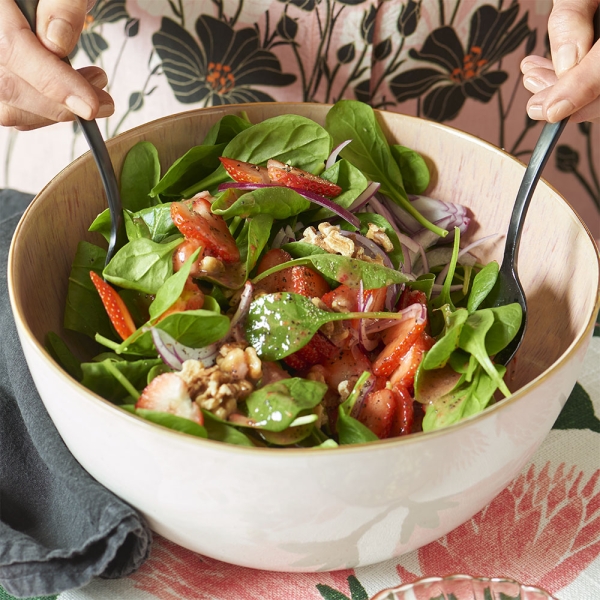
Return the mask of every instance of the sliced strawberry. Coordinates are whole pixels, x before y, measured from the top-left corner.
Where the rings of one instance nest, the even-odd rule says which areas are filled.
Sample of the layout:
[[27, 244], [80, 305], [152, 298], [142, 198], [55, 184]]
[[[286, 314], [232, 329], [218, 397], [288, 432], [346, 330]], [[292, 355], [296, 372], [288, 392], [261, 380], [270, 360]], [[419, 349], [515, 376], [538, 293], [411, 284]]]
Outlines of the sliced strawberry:
[[[331, 289], [323, 277], [317, 271], [305, 266], [295, 266], [287, 268], [268, 276], [256, 284], [256, 289], [268, 293], [287, 292], [300, 294], [309, 298], [320, 297]], [[272, 249], [266, 253], [259, 263], [258, 272], [260, 274], [275, 266], [282, 264], [293, 259], [288, 253], [280, 249]]]
[[204, 294], [192, 280], [189, 276], [184, 288], [184, 289], [179, 297], [170, 308], [169, 308], [160, 316], [159, 320], [163, 319], [169, 315], [178, 312], [182, 312], [188, 310], [198, 310], [202, 308], [204, 304]]
[[402, 310], [415, 303], [419, 303], [427, 307], [427, 297], [425, 293], [419, 290], [414, 290], [407, 286], [403, 291], [400, 297], [398, 305], [398, 310]]
[[309, 191], [332, 198], [340, 195], [342, 191], [341, 187], [315, 175], [298, 168], [290, 166], [273, 159], [270, 159], [267, 163], [267, 167], [268, 175], [271, 181], [287, 187]]
[[358, 416], [358, 420], [367, 427], [381, 439], [387, 438], [390, 434], [395, 421], [397, 410], [397, 399], [395, 393], [391, 390], [386, 388], [378, 391], [371, 392], [366, 396], [362, 407]]
[[340, 284], [337, 288], [328, 292], [321, 297], [322, 300], [327, 307], [338, 312], [354, 312], [358, 310], [358, 288], [352, 288], [344, 284]]
[[240, 261], [239, 251], [223, 217], [211, 213], [211, 205], [209, 201], [201, 197], [189, 202], [172, 202], [171, 207], [171, 217], [174, 223], [187, 240], [195, 240], [204, 246], [207, 254], [214, 256], [228, 263]]
[[346, 348], [336, 348], [336, 351], [323, 364], [325, 367], [325, 379], [327, 384], [330, 389], [337, 392], [339, 384], [348, 380], [356, 380], [365, 371], [371, 371], [371, 363], [367, 356], [356, 346], [352, 349]]
[[388, 376], [400, 365], [400, 360], [408, 351], [424, 330], [426, 325], [426, 320], [418, 324], [416, 318], [410, 317], [384, 331], [382, 335], [382, 340], [386, 345], [373, 364], [373, 374], [380, 376]]
[[402, 384], [395, 384], [392, 388], [396, 401], [396, 412], [389, 435], [389, 437], [396, 437], [411, 434], [414, 421], [414, 400], [408, 390]]
[[[202, 244], [200, 241], [193, 239], [185, 239], [177, 248], [173, 255], [173, 267], [175, 272], [179, 271], [185, 263], [198, 248], [202, 248]], [[198, 259], [192, 266], [190, 272], [190, 276], [198, 276], [200, 271], [199, 266], [199, 262], [202, 258], [202, 250], [199, 254]]]
[[90, 271], [90, 277], [100, 297], [113, 326], [120, 337], [124, 340], [134, 333], [136, 328], [130, 313], [122, 299], [117, 292], [94, 271]]
[[229, 158], [219, 157], [219, 159], [229, 175], [234, 181], [242, 183], [257, 183], [259, 184], [270, 183], [269, 175], [266, 168], [250, 163]]
[[309, 342], [309, 343], [299, 350], [283, 359], [287, 365], [299, 371], [304, 371], [317, 364], [322, 364], [336, 352], [336, 347], [321, 333], [317, 332]]
[[373, 289], [364, 290], [363, 295], [363, 307], [370, 312], [384, 311], [387, 292], [387, 288], [385, 287]]
[[143, 391], [135, 406], [138, 408], [162, 412], [167, 412], [176, 416], [192, 420], [201, 425], [203, 424], [203, 415], [197, 404], [191, 400], [186, 383], [176, 373], [163, 373], [152, 380]]
[[413, 389], [415, 374], [422, 359], [424, 353], [430, 349], [436, 341], [423, 330], [415, 342], [399, 361], [399, 365], [390, 377], [390, 381], [393, 385], [398, 384], [403, 386], [409, 390]]

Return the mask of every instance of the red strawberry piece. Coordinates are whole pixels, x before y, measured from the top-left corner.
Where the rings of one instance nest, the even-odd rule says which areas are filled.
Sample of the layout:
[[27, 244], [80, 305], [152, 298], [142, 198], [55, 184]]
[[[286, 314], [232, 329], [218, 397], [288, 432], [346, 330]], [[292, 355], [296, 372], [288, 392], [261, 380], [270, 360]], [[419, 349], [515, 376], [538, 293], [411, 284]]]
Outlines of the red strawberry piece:
[[434, 345], [435, 340], [424, 331], [423, 331], [415, 342], [399, 361], [399, 365], [389, 378], [392, 384], [399, 384], [410, 390], [413, 389], [415, 373], [419, 366], [425, 352], [429, 350]]
[[381, 439], [389, 437], [396, 417], [397, 407], [397, 400], [396, 396], [392, 390], [386, 388], [378, 391], [371, 392], [366, 396], [360, 412], [358, 416], [358, 420], [367, 427]]
[[415, 303], [419, 303], [427, 307], [427, 297], [425, 293], [419, 290], [414, 290], [407, 286], [403, 291], [400, 297], [398, 305], [398, 310], [402, 310]]
[[232, 158], [218, 157], [230, 177], [235, 181], [241, 183], [249, 183], [266, 184], [270, 183], [270, 180], [268, 172], [266, 168], [250, 163], [233, 159]]
[[426, 325], [426, 320], [419, 324], [414, 317], [410, 317], [384, 331], [381, 338], [386, 345], [378, 356], [373, 364], [373, 374], [380, 376], [389, 376], [400, 364], [400, 360], [408, 351], [424, 330]]
[[282, 360], [291, 367], [299, 371], [303, 371], [317, 364], [322, 364], [336, 352], [336, 347], [321, 333], [317, 332], [305, 346]]
[[[202, 249], [202, 243], [197, 240], [191, 239], [192, 240], [185, 239], [177, 248], [173, 255], [173, 267], [175, 272], [179, 271], [190, 257], [198, 248]], [[202, 258], [202, 251], [200, 251], [197, 261], [192, 266], [190, 272], [190, 276], [196, 276], [200, 273], [199, 262]]]
[[239, 251], [223, 217], [211, 213], [211, 203], [205, 198], [197, 198], [191, 202], [172, 202], [171, 207], [171, 217], [174, 223], [187, 240], [195, 240], [205, 247], [205, 252], [220, 259], [225, 262], [230, 263], [240, 261]]
[[100, 297], [112, 324], [119, 336], [124, 340], [134, 333], [136, 329], [135, 325], [127, 307], [122, 299], [117, 292], [94, 271], [90, 271], [90, 277]]
[[288, 187], [311, 192], [332, 198], [340, 195], [342, 191], [341, 187], [326, 180], [301, 169], [287, 165], [271, 158], [267, 163], [268, 176], [272, 182]]
[[365, 371], [371, 371], [371, 363], [367, 356], [356, 346], [352, 349], [346, 348], [336, 348], [335, 352], [323, 363], [325, 370], [325, 379], [328, 387], [337, 393], [339, 384], [346, 380], [355, 381]]
[[135, 406], [138, 408], [162, 412], [166, 412], [176, 416], [189, 419], [201, 425], [203, 424], [203, 415], [197, 404], [191, 400], [186, 383], [176, 373], [163, 373], [152, 380], [143, 391]]

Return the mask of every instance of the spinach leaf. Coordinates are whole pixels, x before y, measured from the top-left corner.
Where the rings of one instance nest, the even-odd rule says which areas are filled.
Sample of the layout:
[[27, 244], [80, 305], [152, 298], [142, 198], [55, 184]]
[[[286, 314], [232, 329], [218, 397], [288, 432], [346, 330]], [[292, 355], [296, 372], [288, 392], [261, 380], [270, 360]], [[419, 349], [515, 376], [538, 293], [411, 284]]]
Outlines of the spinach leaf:
[[[325, 129], [313, 121], [304, 117], [289, 114], [267, 119], [242, 131], [230, 141], [222, 152], [222, 156], [256, 164], [266, 164], [267, 160], [272, 158], [313, 173], [321, 169], [332, 148], [331, 138]], [[230, 179], [224, 168], [220, 164], [216, 170], [184, 191], [184, 197], [189, 197], [203, 190], [210, 189]]]
[[173, 273], [173, 264], [172, 257], [175, 250], [182, 242], [182, 238], [177, 238], [169, 243], [159, 244], [145, 238], [139, 238], [130, 242], [118, 251], [103, 271], [104, 278], [114, 284], [127, 289], [132, 289], [154, 295], [158, 290]]
[[417, 277], [416, 281], [410, 281], [406, 283], [411, 289], [421, 291], [425, 293], [428, 300], [430, 300], [436, 278], [435, 274], [427, 273]]
[[469, 315], [462, 327], [459, 342], [459, 347], [474, 356], [477, 361], [494, 381], [498, 387], [506, 397], [510, 396], [510, 392], [494, 366], [488, 354], [485, 342], [486, 336], [494, 322], [494, 314], [491, 309], [483, 309]]
[[82, 372], [80, 363], [60, 336], [53, 332], [48, 332], [45, 339], [45, 348], [51, 356], [70, 376], [79, 381], [82, 377]]
[[296, 242], [291, 242], [283, 245], [282, 249], [290, 254], [294, 258], [302, 258], [313, 255], [320, 254], [328, 254], [327, 250], [322, 249], [314, 244], [307, 243], [307, 242], [298, 241]]
[[106, 257], [106, 250], [82, 240], [78, 245], [71, 269], [69, 279], [63, 325], [67, 329], [77, 331], [94, 339], [97, 332], [106, 337], [114, 337], [113, 328], [99, 296], [90, 278], [89, 272], [93, 270], [101, 277]]
[[156, 319], [171, 307], [178, 299], [181, 295], [183, 291], [191, 269], [194, 263], [198, 258], [201, 248], [197, 248], [193, 253], [185, 262], [179, 271], [170, 276], [158, 290], [155, 299], [149, 307], [149, 315], [152, 320]]
[[204, 299], [204, 303], [202, 307], [203, 310], [211, 311], [213, 312], [220, 313], [221, 308], [217, 300], [213, 296], [205, 294]]
[[471, 313], [475, 312], [488, 295], [493, 288], [498, 278], [499, 266], [496, 261], [492, 261], [480, 270], [474, 277], [467, 304], [467, 310]]
[[305, 346], [321, 326], [331, 321], [368, 318], [391, 318], [402, 319], [401, 313], [377, 312], [356, 312], [342, 313], [325, 311], [315, 306], [309, 298], [298, 294], [283, 292], [258, 296], [251, 304], [245, 326], [246, 338], [264, 360], [279, 360]]
[[254, 447], [254, 445], [248, 436], [217, 417], [212, 413], [202, 408], [204, 419], [204, 427], [206, 430], [208, 439], [240, 446]]
[[410, 203], [403, 185], [401, 171], [393, 157], [387, 141], [380, 127], [373, 109], [362, 102], [351, 100], [340, 100], [329, 111], [326, 118], [326, 127], [336, 146], [349, 138], [353, 141], [341, 151], [341, 155], [362, 171], [369, 180], [381, 183], [380, 192], [389, 197], [413, 217], [424, 227], [443, 237], [447, 235], [447, 232], [425, 219]]
[[[203, 348], [219, 340], [229, 332], [230, 319], [226, 316], [209, 310], [200, 309], [171, 313], [154, 325], [154, 326], [164, 331], [183, 345], [195, 348]], [[145, 326], [136, 331], [126, 340], [114, 348], [118, 354], [126, 354], [146, 356], [156, 356], [156, 351], [153, 344], [151, 331]]]
[[208, 146], [228, 143], [238, 134], [253, 125], [247, 118], [243, 118], [236, 115], [225, 115], [213, 125], [202, 142], [202, 146]]
[[426, 370], [437, 369], [445, 366], [451, 355], [458, 347], [462, 328], [469, 314], [467, 310], [461, 308], [451, 314], [447, 328], [445, 333], [426, 354], [421, 363], [422, 368]]
[[295, 378], [285, 379], [269, 384], [252, 392], [246, 400], [248, 416], [256, 422], [256, 427], [269, 431], [280, 432], [288, 428], [291, 424], [302, 411], [310, 410], [320, 403], [327, 390], [326, 383], [296, 377]]
[[444, 282], [442, 291], [440, 294], [432, 303], [432, 308], [439, 308], [443, 305], [448, 305], [453, 312], [455, 309], [450, 293], [451, 284], [452, 284], [457, 264], [458, 258], [460, 239], [460, 232], [458, 227], [454, 228], [455, 235], [452, 254], [448, 270]]
[[313, 267], [323, 275], [336, 281], [352, 287], [360, 287], [361, 280], [365, 289], [375, 289], [396, 283], [404, 283], [412, 278], [400, 272], [386, 267], [377, 263], [372, 263], [335, 254], [327, 253], [323, 254], [319, 253], [292, 260], [267, 270], [254, 278], [253, 284], [272, 274], [286, 268], [301, 265], [308, 265]]
[[430, 173], [426, 163], [422, 156], [412, 149], [399, 145], [391, 145], [390, 149], [393, 157], [400, 169], [405, 190], [409, 194], [421, 194], [428, 188], [430, 181]]
[[311, 203], [297, 192], [290, 188], [275, 186], [258, 189], [247, 193], [236, 199], [232, 205], [225, 206], [227, 199], [224, 195], [216, 199], [212, 206], [212, 212], [227, 219], [236, 216], [245, 218], [261, 214], [268, 214], [278, 220], [285, 219], [299, 214], [309, 208]]
[[111, 219], [110, 210], [107, 208], [98, 215], [91, 224], [87, 230], [91, 232], [96, 232], [101, 234], [108, 243], [110, 239]]
[[[371, 223], [384, 230], [394, 248], [387, 253], [393, 265], [396, 270], [404, 261], [402, 247], [396, 232], [387, 219], [380, 215], [375, 213], [357, 213], [356, 216], [360, 222], [360, 233], [365, 237], [369, 230], [369, 224]], [[352, 231], [353, 229], [347, 222], [341, 222], [340, 227], [345, 230]]]
[[355, 444], [365, 443], [379, 440], [378, 436], [359, 421], [348, 414], [339, 406], [337, 425], [338, 437], [340, 445]]
[[485, 409], [491, 400], [497, 387], [496, 380], [503, 377], [505, 371], [504, 367], [496, 365], [495, 377], [490, 377], [486, 371], [478, 367], [471, 383], [463, 384], [444, 396], [437, 397], [428, 407], [423, 422], [423, 431], [430, 431], [446, 427], [472, 415], [477, 414]]
[[127, 210], [124, 210], [123, 213], [125, 228], [128, 241], [141, 238], [151, 239], [151, 233], [146, 223], [142, 218], [134, 216], [134, 214]]
[[170, 429], [198, 437], [204, 438], [208, 438], [207, 430], [205, 427], [189, 419], [177, 416], [170, 413], [145, 409], [135, 408], [135, 414], [147, 420]]
[[494, 321], [485, 338], [486, 350], [490, 356], [494, 356], [508, 345], [520, 329], [522, 318], [522, 309], [519, 303], [514, 303], [498, 307], [490, 308], [494, 316]]
[[206, 145], [196, 146], [187, 151], [184, 155], [175, 161], [162, 178], [153, 188], [150, 193], [153, 198], [159, 195], [180, 198], [185, 190], [214, 171], [220, 164], [219, 158], [226, 146], [224, 143], [210, 146]]
[[[271, 445], [280, 446], [288, 446], [298, 444], [310, 437], [313, 433], [315, 429], [314, 422], [311, 423], [291, 426], [280, 432], [269, 431], [264, 429], [260, 429], [260, 434], [263, 439]], [[316, 416], [313, 412], [312, 416], [316, 418]]]
[[134, 145], [127, 154], [122, 167], [120, 181], [120, 192], [123, 208], [135, 212], [158, 203], [158, 198], [149, 196], [152, 189], [158, 184], [160, 177], [160, 163], [157, 148], [151, 143], [144, 140]]
[[132, 395], [113, 374], [113, 369], [115, 369], [126, 378], [135, 389], [140, 390], [146, 386], [148, 372], [156, 365], [163, 364], [161, 359], [144, 359], [135, 361], [117, 360], [108, 357], [100, 362], [81, 363], [82, 375], [81, 383], [91, 391], [108, 400], [118, 404]]
[[248, 226], [245, 238], [245, 253], [246, 273], [250, 273], [257, 263], [262, 252], [266, 246], [270, 236], [271, 229], [274, 219], [270, 214], [258, 214], [247, 220]]
[[133, 220], [142, 219], [147, 226], [150, 234], [150, 238], [155, 242], [160, 243], [170, 236], [179, 233], [171, 218], [171, 203], [166, 203], [143, 209], [133, 215]]
[[[368, 184], [368, 180], [359, 169], [343, 158], [329, 168], [321, 173], [320, 177], [340, 186], [343, 190], [341, 194], [331, 200], [343, 208], [349, 208], [366, 188]], [[311, 214], [309, 221], [302, 219], [306, 222], [318, 221], [331, 218], [336, 215], [330, 210], [322, 207]]]
[[324, 128], [308, 118], [297, 115], [288, 114], [267, 119], [253, 126], [238, 134], [227, 146], [223, 152], [223, 156], [257, 164], [263, 164], [271, 158], [297, 167], [312, 173], [322, 168], [332, 149], [332, 141], [330, 136]]

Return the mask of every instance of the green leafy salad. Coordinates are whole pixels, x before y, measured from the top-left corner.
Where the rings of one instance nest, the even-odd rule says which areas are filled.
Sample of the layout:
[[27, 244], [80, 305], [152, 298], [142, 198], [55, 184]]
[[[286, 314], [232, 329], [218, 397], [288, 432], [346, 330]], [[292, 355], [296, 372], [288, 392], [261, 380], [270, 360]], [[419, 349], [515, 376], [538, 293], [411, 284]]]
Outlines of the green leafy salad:
[[[461, 249], [460, 241], [471, 221], [465, 207], [422, 196], [429, 185], [429, 169], [420, 154], [397, 143], [389, 144], [379, 126], [377, 113], [363, 103], [342, 99], [328, 111], [325, 126], [292, 113], [252, 124], [244, 113], [221, 117], [203, 140], [161, 173], [158, 151], [150, 142], [138, 142], [126, 155], [120, 178], [124, 223], [117, 251], [107, 265], [105, 246], [80, 241], [71, 271], [63, 326], [95, 341], [99, 352], [91, 361], [80, 363], [57, 334], [48, 333], [46, 347], [64, 369], [94, 393], [147, 420], [188, 434], [238, 445], [266, 447], [328, 447], [372, 441], [445, 427], [485, 409], [497, 397], [511, 395], [503, 379], [505, 369], [492, 360], [518, 333], [522, 316], [519, 304], [493, 307], [498, 263], [480, 264], [470, 250], [490, 239], [482, 238]], [[105, 210], [89, 228], [109, 240], [110, 216]]]

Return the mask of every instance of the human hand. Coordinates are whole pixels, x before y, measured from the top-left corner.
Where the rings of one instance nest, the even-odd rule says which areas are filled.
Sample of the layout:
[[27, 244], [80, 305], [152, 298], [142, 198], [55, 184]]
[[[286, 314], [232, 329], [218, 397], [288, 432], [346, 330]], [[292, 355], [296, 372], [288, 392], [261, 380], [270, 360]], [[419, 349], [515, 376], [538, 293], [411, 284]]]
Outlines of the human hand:
[[88, 4], [87, 0], [40, 0], [37, 11], [37, 37], [33, 32], [14, 0], [0, 0], [0, 105], [0, 125], [23, 130], [30, 130], [56, 122], [73, 120], [76, 115], [85, 119], [110, 116], [114, 111], [114, 101], [102, 88], [107, 85], [107, 76], [102, 69], [92, 66], [76, 70], [61, 60], [73, 50], [82, 30]]
[[525, 88], [535, 94], [528, 100], [527, 111], [531, 119], [556, 122], [570, 116], [573, 122], [590, 121], [600, 123], [600, 40], [594, 44], [594, 16], [600, 5], [600, 0], [554, 0], [554, 5], [549, 19], [548, 28], [552, 60], [537, 56], [528, 56], [520, 63]]

